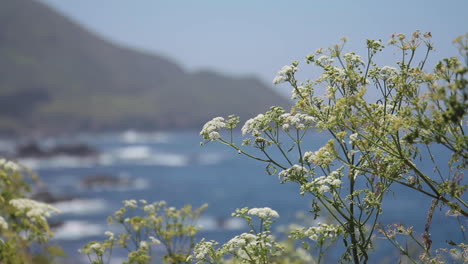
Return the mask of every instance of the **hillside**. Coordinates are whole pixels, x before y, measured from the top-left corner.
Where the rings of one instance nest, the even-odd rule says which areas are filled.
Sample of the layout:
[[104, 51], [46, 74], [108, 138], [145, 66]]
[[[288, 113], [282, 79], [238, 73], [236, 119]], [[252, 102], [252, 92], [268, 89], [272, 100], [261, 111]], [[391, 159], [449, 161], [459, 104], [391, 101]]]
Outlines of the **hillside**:
[[255, 78], [232, 78], [208, 71], [189, 73], [168, 59], [160, 56], [133, 50], [108, 42], [93, 34], [39, 2], [34, 0], [5, 0], [0, 3], [0, 132], [15, 134], [40, 134], [129, 129], [178, 129], [198, 127], [214, 115], [222, 115], [234, 113], [246, 117], [267, 110], [270, 105], [287, 105], [287, 101]]

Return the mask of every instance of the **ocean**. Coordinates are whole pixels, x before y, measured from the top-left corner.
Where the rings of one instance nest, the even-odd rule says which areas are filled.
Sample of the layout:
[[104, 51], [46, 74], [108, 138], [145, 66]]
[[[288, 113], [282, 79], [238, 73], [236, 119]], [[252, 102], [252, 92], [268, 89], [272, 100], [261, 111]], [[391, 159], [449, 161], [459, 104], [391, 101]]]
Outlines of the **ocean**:
[[[121, 201], [131, 199], [144, 199], [150, 202], [164, 200], [171, 206], [180, 207], [188, 203], [197, 207], [207, 202], [209, 206], [198, 223], [203, 228], [198, 236], [225, 242], [234, 236], [247, 230], [244, 222], [230, 216], [236, 208], [249, 207], [270, 207], [278, 211], [280, 217], [275, 225], [279, 230], [289, 224], [298, 222], [297, 215], [311, 210], [311, 195], [300, 196], [298, 185], [293, 183], [281, 184], [277, 176], [268, 176], [265, 170], [265, 164], [248, 158], [225, 146], [217, 143], [210, 143], [204, 146], [200, 146], [201, 139], [197, 131], [141, 133], [133, 131], [119, 133], [84, 135], [78, 135], [72, 138], [48, 138], [41, 141], [42, 145], [53, 145], [63, 143], [76, 142], [88, 144], [99, 150], [99, 156], [92, 158], [81, 158], [62, 156], [45, 159], [20, 159], [20, 162], [37, 172], [48, 190], [58, 197], [73, 197], [74, 199], [63, 201], [53, 204], [62, 211], [51, 220], [62, 224], [54, 229], [55, 236], [52, 242], [61, 246], [70, 258], [77, 263], [86, 263], [86, 257], [76, 251], [91, 240], [105, 240], [104, 231], [117, 231], [114, 226], [109, 226], [106, 222], [106, 218], [123, 205]], [[379, 221], [385, 225], [395, 223], [414, 225], [416, 231], [422, 232], [430, 204], [430, 200], [403, 187], [397, 187], [385, 199], [383, 213]], [[446, 247], [445, 241], [451, 240], [463, 243], [463, 236], [457, 229], [459, 222], [453, 217], [445, 217], [445, 211], [436, 210], [431, 229], [434, 246]], [[376, 238], [374, 258], [397, 258], [397, 251], [384, 239]], [[328, 140], [328, 135], [311, 133], [303, 141], [308, 150], [316, 150]], [[88, 180], [102, 175], [104, 182], [95, 182]], [[445, 151], [439, 151], [437, 155], [448, 155]], [[421, 161], [422, 166], [432, 166]], [[332, 256], [329, 261], [336, 260], [336, 256]], [[116, 181], [108, 182], [109, 177]]]

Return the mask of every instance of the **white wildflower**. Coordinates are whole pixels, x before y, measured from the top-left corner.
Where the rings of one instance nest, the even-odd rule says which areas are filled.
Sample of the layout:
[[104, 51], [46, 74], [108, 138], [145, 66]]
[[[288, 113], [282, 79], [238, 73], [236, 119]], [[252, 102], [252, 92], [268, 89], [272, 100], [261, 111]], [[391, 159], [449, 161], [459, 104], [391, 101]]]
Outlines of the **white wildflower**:
[[296, 66], [292, 65], [286, 65], [285, 67], [284, 65], [280, 71], [278, 71], [277, 75], [273, 80], [273, 84], [278, 84], [289, 80], [290, 76], [295, 73], [298, 69]]
[[323, 55], [321, 56], [315, 60], [315, 62], [317, 65], [322, 64], [330, 64], [334, 62], [334, 59], [331, 58], [326, 55]]
[[237, 236], [233, 238], [225, 244], [224, 244], [223, 248], [229, 252], [237, 252], [237, 250], [247, 246], [251, 243], [256, 245], [257, 237], [257, 236], [253, 234], [247, 233], [241, 233], [243, 234]]
[[196, 259], [201, 260], [205, 258], [213, 248], [213, 242], [209, 241], [205, 241], [203, 240], [195, 246], [193, 254]]
[[200, 133], [200, 134], [203, 138], [207, 140], [212, 141], [219, 139], [221, 137], [219, 132], [221, 129], [226, 127], [226, 124], [223, 117], [215, 117], [204, 125]]
[[287, 131], [289, 130], [291, 126], [299, 130], [307, 129], [308, 128], [312, 126], [312, 125], [316, 120], [317, 119], [307, 114], [299, 113], [294, 114], [296, 115], [292, 115], [289, 113], [285, 113], [280, 116], [280, 119], [283, 124], [282, 126], [283, 130]]
[[102, 250], [102, 245], [100, 243], [96, 242], [92, 244], [88, 247], [91, 249], [95, 251], [96, 252], [101, 252]]
[[5, 159], [1, 158], [0, 161], [0, 167], [2, 167], [7, 170], [9, 170], [15, 172], [20, 170], [21, 168], [18, 164], [12, 161], [9, 161]]
[[19, 211], [25, 213], [27, 217], [29, 217], [31, 221], [35, 221], [38, 218], [45, 221], [45, 218], [50, 217], [52, 212], [59, 212], [59, 210], [52, 206], [44, 203], [29, 199], [25, 198], [21, 198], [17, 199], [13, 199], [8, 202]]
[[345, 60], [350, 64], [360, 64], [364, 65], [364, 61], [360, 58], [362, 57], [358, 55], [353, 52], [349, 52], [351, 53], [346, 53], [344, 56]]
[[0, 217], [0, 230], [4, 230], [8, 229], [8, 224], [5, 219], [1, 216]]
[[381, 78], [384, 80], [387, 80], [392, 78], [396, 76], [398, 74], [398, 70], [396, 68], [388, 66], [385, 66], [380, 69]]
[[139, 247], [140, 249], [144, 250], [148, 250], [149, 248], [148, 242], [146, 241], [141, 241]]
[[278, 218], [279, 216], [279, 214], [274, 210], [268, 207], [263, 207], [265, 208], [252, 208], [247, 212], [249, 215], [253, 215], [263, 219], [269, 217], [273, 217]]
[[220, 138], [221, 137], [219, 133], [219, 132], [214, 131], [208, 134], [210, 135], [208, 136], [210, 139], [211, 140], [216, 140]]
[[325, 193], [329, 191], [330, 191], [330, 187], [326, 185], [323, 185], [319, 187], [318, 191], [321, 193]]
[[316, 152], [315, 152], [308, 151], [303, 154], [303, 160], [308, 163], [313, 163], [314, 159], [315, 161], [316, 156]]
[[137, 201], [132, 199], [133, 200], [124, 200], [123, 202], [125, 207], [129, 207], [134, 209], [138, 207], [137, 205]]
[[113, 240], [114, 238], [114, 233], [110, 232], [111, 231], [107, 231], [106, 230], [105, 235], [109, 237], [110, 240]]
[[305, 176], [308, 172], [308, 169], [302, 166], [296, 164], [292, 166], [292, 167], [282, 171], [278, 174], [279, 178], [283, 178], [285, 182], [286, 181], [290, 181], [295, 179], [296, 178], [301, 178]]
[[318, 226], [308, 228], [308, 229], [304, 230], [304, 232], [309, 238], [310, 239], [316, 241], [320, 239], [327, 238], [332, 238], [337, 237], [340, 233], [344, 232], [343, 231], [341, 227], [337, 225], [329, 224], [318, 223]]
[[265, 124], [265, 116], [262, 114], [258, 114], [257, 116], [251, 119], [247, 120], [241, 130], [243, 135], [250, 134], [254, 136], [258, 136], [261, 134], [260, 130], [264, 129], [267, 124]]
[[155, 210], [155, 205], [153, 204], [150, 204], [143, 206], [143, 210], [146, 212], [153, 211]]
[[332, 148], [327, 144], [318, 150], [314, 152], [306, 151], [303, 156], [303, 161], [308, 163], [310, 164], [314, 164], [322, 166], [328, 166], [334, 159], [333, 153], [330, 151], [333, 150], [329, 148]]
[[340, 179], [335, 179], [331, 181], [330, 184], [331, 185], [337, 187], [341, 186], [342, 182]]
[[161, 244], [161, 241], [153, 236], [149, 236], [149, 240], [150, 239], [152, 244]]
[[284, 76], [275, 76], [275, 77], [272, 82], [272, 83], [276, 85], [277, 84], [283, 83], [283, 82], [287, 81], [287, 78]]
[[291, 92], [291, 100], [294, 100], [302, 98], [307, 97], [310, 91], [308, 91], [308, 89], [303, 86], [299, 86], [295, 89], [292, 89]]

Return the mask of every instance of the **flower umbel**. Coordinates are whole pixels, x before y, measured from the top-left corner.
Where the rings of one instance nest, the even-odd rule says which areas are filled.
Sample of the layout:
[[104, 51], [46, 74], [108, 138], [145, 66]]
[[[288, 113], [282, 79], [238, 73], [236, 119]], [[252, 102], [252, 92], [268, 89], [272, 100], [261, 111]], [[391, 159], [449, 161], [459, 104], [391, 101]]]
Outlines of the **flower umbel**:
[[205, 140], [212, 141], [219, 139], [221, 137], [219, 132], [221, 129], [226, 127], [226, 124], [223, 117], [215, 117], [204, 125], [200, 133], [200, 134]]

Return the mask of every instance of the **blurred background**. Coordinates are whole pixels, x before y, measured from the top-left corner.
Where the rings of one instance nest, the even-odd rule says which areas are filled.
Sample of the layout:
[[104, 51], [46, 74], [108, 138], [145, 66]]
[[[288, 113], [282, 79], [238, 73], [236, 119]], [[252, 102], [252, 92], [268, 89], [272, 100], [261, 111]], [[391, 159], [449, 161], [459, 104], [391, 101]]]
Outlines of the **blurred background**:
[[[279, 211], [283, 225], [293, 221], [297, 212], [309, 210], [310, 199], [299, 197], [296, 185], [279, 185], [277, 178], [265, 176], [264, 165], [239, 157], [236, 152], [214, 144], [200, 148], [198, 132], [205, 122], [215, 116], [240, 115], [244, 120], [266, 110], [272, 105], [289, 106], [290, 89], [284, 85], [273, 87], [272, 80], [281, 67], [295, 60], [304, 61], [305, 56], [319, 48], [334, 45], [343, 35], [350, 39], [345, 49], [365, 55], [366, 38], [381, 39], [385, 44], [392, 33], [431, 32], [436, 48], [429, 61], [429, 68], [439, 58], [459, 55], [450, 41], [468, 31], [468, 1], [286, 1], [266, 0], [250, 1], [86, 0], [1, 0], [0, 8], [0, 154], [18, 160], [38, 173], [45, 184], [36, 191], [36, 198], [56, 204], [63, 212], [54, 218], [56, 240], [72, 258], [86, 241], [102, 238], [108, 227], [104, 220], [127, 199], [165, 200], [176, 207], [189, 203], [198, 206], [206, 202], [211, 206], [202, 220], [204, 236], [224, 241], [246, 227], [229, 216], [232, 211], [243, 206], [270, 206]], [[404, 207], [388, 205], [394, 211], [384, 220], [390, 223], [406, 218], [409, 223], [423, 221], [428, 204], [421, 207], [419, 197], [403, 197]], [[390, 49], [377, 59], [378, 63], [393, 65], [399, 55]], [[326, 136], [312, 133], [307, 142], [311, 151], [327, 140]], [[319, 73], [312, 68], [299, 64], [301, 78], [312, 78]], [[417, 207], [422, 208], [421, 215], [413, 212]], [[409, 218], [406, 209], [414, 213]]]

